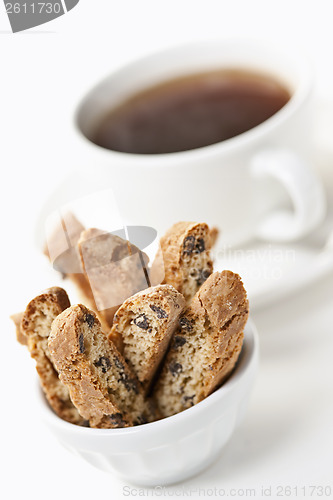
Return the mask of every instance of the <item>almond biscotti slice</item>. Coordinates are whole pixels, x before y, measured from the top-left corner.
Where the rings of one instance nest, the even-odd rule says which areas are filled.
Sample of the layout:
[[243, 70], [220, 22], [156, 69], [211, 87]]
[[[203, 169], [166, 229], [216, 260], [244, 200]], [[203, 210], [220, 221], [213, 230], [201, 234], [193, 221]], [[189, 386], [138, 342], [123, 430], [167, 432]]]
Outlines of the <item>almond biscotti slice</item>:
[[[81, 266], [80, 257], [77, 245], [81, 234], [86, 229], [73, 213], [68, 212], [62, 215], [52, 234], [48, 238], [47, 243], [44, 248], [44, 254], [48, 257], [54, 268], [62, 274], [63, 278], [68, 278], [75, 286], [81, 301], [87, 306], [95, 310], [97, 310], [92, 291], [87, 278]], [[102, 325], [108, 332], [109, 326], [107, 323]]]
[[30, 301], [22, 317], [20, 330], [26, 339], [28, 349], [32, 357], [36, 362], [36, 367], [43, 390], [50, 405], [59, 417], [69, 422], [81, 425], [85, 425], [86, 423], [72, 403], [70, 399], [68, 389], [60, 380], [51, 359], [48, 346], [48, 340], [53, 320], [61, 313], [70, 306], [70, 302], [66, 293], [62, 288], [54, 287], [47, 290]]
[[175, 287], [179, 292], [183, 294], [187, 302], [191, 300], [200, 287], [213, 271], [213, 264], [210, 256], [211, 242], [211, 236], [209, 227], [205, 223], [185, 222], [178, 222], [172, 226], [160, 240], [160, 249], [153, 263], [151, 273], [151, 280], [152, 284], [156, 284], [160, 282], [169, 284]]
[[244, 328], [248, 317], [249, 306], [246, 292], [239, 276], [229, 271], [212, 274], [202, 286], [180, 319], [178, 329], [175, 333], [153, 393], [159, 410], [164, 417], [172, 415], [192, 406], [206, 397], [223, 382], [233, 369], [240, 353], [242, 345]]
[[94, 312], [81, 305], [75, 305], [65, 311], [53, 322], [51, 334], [49, 338], [49, 347], [53, 361], [58, 371], [61, 381], [68, 387], [72, 401], [84, 417], [88, 419], [91, 427], [108, 428], [125, 427], [153, 420], [153, 414], [149, 403], [145, 400], [138, 380], [128, 367], [125, 361], [114, 345], [102, 332], [100, 323]]
[[185, 298], [170, 285], [159, 285], [139, 292], [125, 301], [115, 314], [113, 326], [110, 333], [111, 339], [119, 336], [122, 340], [122, 353], [127, 363], [137, 376], [146, 393], [149, 389], [154, 375], [166, 351], [173, 333], [178, 323], [178, 319], [185, 306]]
[[90, 228], [82, 232], [78, 242], [78, 246], [82, 267], [93, 292], [98, 313], [111, 327], [114, 314], [120, 305], [129, 297], [139, 291], [149, 286], [147, 267], [149, 258], [140, 249], [126, 240], [114, 234], [94, 228]]

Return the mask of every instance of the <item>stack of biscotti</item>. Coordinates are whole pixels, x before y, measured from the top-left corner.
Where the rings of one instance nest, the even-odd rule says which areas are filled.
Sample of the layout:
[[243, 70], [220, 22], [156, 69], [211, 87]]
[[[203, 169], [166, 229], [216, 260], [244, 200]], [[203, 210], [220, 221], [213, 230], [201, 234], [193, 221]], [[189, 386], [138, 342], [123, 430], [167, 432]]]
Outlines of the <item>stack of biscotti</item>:
[[[203, 223], [182, 222], [174, 225], [161, 240], [160, 249], [150, 270], [146, 256], [131, 244], [100, 230], [93, 229], [81, 231], [76, 241], [77, 256], [86, 280], [90, 278], [96, 292], [92, 308], [79, 304], [71, 306], [65, 290], [55, 287], [44, 292], [31, 301], [23, 314], [13, 316], [19, 341], [26, 344], [36, 364], [42, 387], [51, 406], [58, 416], [72, 423], [99, 428], [116, 428], [142, 424], [180, 412], [198, 403], [223, 383], [233, 370], [241, 351], [245, 326], [249, 310], [247, 296], [240, 277], [230, 271], [212, 273], [213, 267], [210, 252], [216, 232]], [[134, 282], [138, 284], [137, 271], [141, 268], [155, 286], [145, 287], [135, 294], [131, 293], [133, 283], [125, 281], [128, 269], [135, 275]], [[108, 331], [99, 319], [98, 308], [101, 304], [111, 311], [109, 319], [112, 326]], [[113, 302], [122, 296], [122, 304], [116, 309]], [[164, 278], [156, 283], [156, 275]], [[130, 248], [131, 263], [126, 248]], [[108, 291], [111, 297], [106, 303]]]

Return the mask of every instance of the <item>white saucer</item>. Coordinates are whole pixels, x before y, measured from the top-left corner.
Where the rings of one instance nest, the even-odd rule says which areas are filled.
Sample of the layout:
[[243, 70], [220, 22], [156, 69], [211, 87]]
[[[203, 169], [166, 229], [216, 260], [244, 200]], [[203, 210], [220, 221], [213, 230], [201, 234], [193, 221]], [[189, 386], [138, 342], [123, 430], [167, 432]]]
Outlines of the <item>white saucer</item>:
[[[333, 238], [328, 236], [326, 228], [326, 243], [320, 243], [319, 232], [316, 237], [296, 244], [254, 243], [241, 249], [219, 249], [215, 250], [214, 269], [220, 271], [224, 269], [229, 269], [240, 274], [247, 290], [252, 310], [272, 304], [280, 299], [291, 295], [304, 288], [309, 286], [329, 272], [333, 270]], [[323, 228], [320, 232], [324, 233]]]

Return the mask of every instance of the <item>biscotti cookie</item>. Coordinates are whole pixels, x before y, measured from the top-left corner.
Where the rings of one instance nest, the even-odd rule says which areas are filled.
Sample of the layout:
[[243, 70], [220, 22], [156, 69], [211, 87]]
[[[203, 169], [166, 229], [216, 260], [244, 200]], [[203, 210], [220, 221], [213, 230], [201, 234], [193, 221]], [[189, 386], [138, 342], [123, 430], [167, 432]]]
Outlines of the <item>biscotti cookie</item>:
[[16, 313], [10, 316], [10, 319], [14, 322], [16, 330], [16, 338], [19, 343], [26, 346], [27, 344], [27, 339], [26, 335], [22, 332], [21, 325], [22, 318], [24, 313], [20, 312], [21, 313]]
[[27, 338], [27, 345], [32, 358], [36, 360], [36, 368], [39, 375], [43, 390], [50, 405], [58, 416], [63, 419], [72, 423], [83, 425], [86, 423], [72, 403], [70, 399], [68, 389], [60, 380], [57, 372], [51, 360], [48, 345], [48, 340], [53, 320], [61, 313], [70, 306], [69, 300], [66, 293], [62, 288], [54, 287], [47, 290], [32, 300], [28, 305], [23, 315], [21, 322], [21, 328], [22, 334]]
[[178, 322], [179, 317], [185, 306], [185, 298], [170, 285], [159, 285], [139, 292], [125, 301], [116, 313], [110, 335], [112, 339], [118, 336], [122, 339], [122, 353], [126, 361], [138, 378], [146, 392], [147, 392], [157, 369], [165, 353]]
[[101, 325], [94, 312], [81, 305], [75, 305], [65, 311], [53, 322], [51, 334], [49, 338], [49, 347], [53, 361], [58, 371], [61, 381], [68, 387], [72, 401], [81, 413], [89, 422], [91, 427], [106, 428], [125, 427], [150, 421], [153, 417], [149, 403], [145, 401], [141, 387], [136, 377], [127, 366], [125, 361], [116, 348], [101, 331]]
[[243, 333], [249, 311], [247, 296], [240, 277], [229, 270], [221, 273], [215, 273], [208, 278], [192, 300], [189, 306], [179, 320], [179, 327], [175, 333], [153, 393], [159, 410], [164, 417], [177, 413], [199, 402], [206, 397], [223, 382], [233, 369], [240, 353], [243, 340]]
[[175, 287], [179, 292], [183, 294], [188, 303], [212, 272], [213, 268], [213, 264], [210, 257], [211, 239], [209, 227], [205, 223], [185, 222], [180, 222], [173, 225], [160, 240], [160, 249], [153, 263], [151, 274], [152, 284], [156, 284], [160, 282], [169, 284]]
[[[81, 301], [86, 305], [94, 310], [97, 310], [92, 291], [86, 276], [83, 271], [77, 246], [77, 244], [81, 234], [85, 229], [81, 222], [70, 212], [65, 213], [67, 214], [62, 215], [60, 220], [52, 233], [49, 237], [47, 243], [44, 248], [44, 253], [52, 263], [54, 268], [62, 274], [63, 278], [68, 278], [74, 283]], [[110, 325], [106, 324], [102, 326], [108, 331]]]
[[111, 327], [114, 314], [123, 301], [137, 292], [149, 286], [147, 269], [148, 257], [139, 249], [125, 240], [116, 235], [95, 228], [91, 228], [82, 233], [78, 242], [78, 247], [81, 260], [81, 264], [93, 292], [98, 313]]

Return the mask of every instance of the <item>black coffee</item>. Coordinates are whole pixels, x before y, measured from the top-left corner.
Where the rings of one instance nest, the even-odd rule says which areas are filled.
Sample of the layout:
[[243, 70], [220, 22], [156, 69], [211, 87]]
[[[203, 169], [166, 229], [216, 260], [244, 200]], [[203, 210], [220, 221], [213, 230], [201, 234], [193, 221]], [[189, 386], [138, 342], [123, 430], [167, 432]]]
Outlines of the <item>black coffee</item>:
[[279, 111], [290, 99], [289, 91], [271, 77], [239, 70], [221, 70], [192, 75], [168, 81], [137, 94], [115, 108], [107, 112], [98, 125], [91, 139], [96, 144], [108, 149], [127, 153], [148, 154], [170, 153], [194, 149], [223, 141], [238, 135], [258, 125]]

